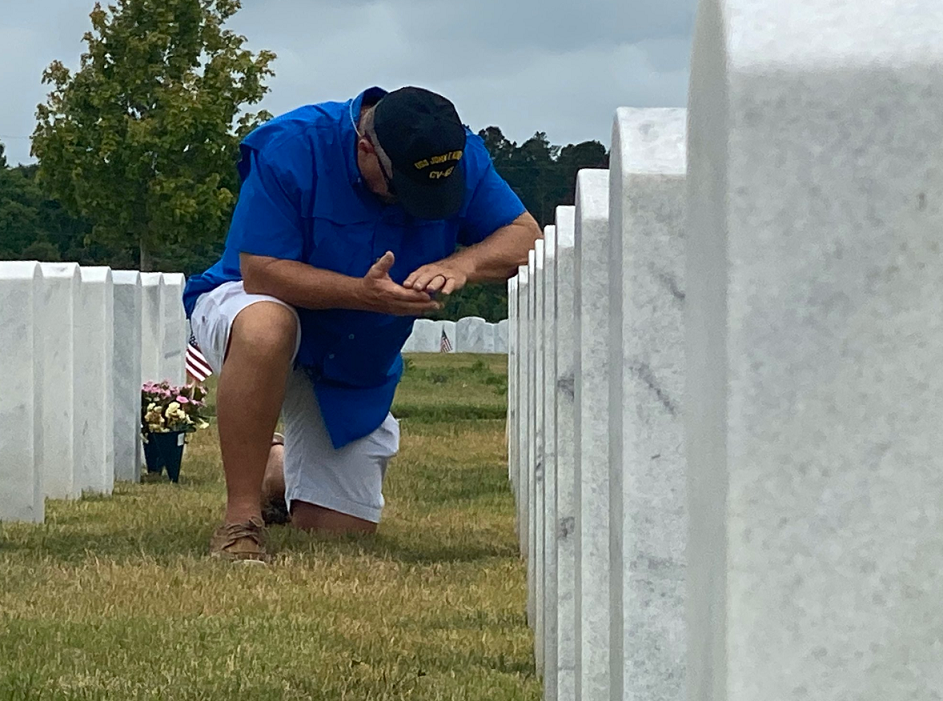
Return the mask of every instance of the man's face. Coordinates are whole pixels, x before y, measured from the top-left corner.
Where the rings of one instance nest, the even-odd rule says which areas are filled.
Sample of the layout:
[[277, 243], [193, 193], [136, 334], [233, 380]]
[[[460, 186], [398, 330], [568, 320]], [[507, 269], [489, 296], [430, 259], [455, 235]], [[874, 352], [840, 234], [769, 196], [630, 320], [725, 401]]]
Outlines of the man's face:
[[383, 201], [388, 204], [396, 201], [395, 194], [392, 189], [391, 174], [381, 161], [375, 146], [369, 136], [361, 136], [358, 141], [358, 163], [363, 177], [369, 189]]

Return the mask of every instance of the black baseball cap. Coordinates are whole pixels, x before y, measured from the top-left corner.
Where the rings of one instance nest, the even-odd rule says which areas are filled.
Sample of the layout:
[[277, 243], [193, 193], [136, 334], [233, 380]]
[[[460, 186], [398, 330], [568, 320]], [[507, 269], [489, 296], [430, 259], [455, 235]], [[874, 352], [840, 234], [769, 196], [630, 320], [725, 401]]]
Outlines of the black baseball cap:
[[407, 213], [417, 218], [429, 220], [447, 219], [456, 216], [463, 205], [465, 190], [465, 175], [461, 165], [466, 143], [466, 131], [453, 104], [440, 95], [418, 87], [405, 87], [385, 95], [376, 105], [374, 117], [374, 128], [381, 147], [392, 163], [391, 181], [397, 198]]

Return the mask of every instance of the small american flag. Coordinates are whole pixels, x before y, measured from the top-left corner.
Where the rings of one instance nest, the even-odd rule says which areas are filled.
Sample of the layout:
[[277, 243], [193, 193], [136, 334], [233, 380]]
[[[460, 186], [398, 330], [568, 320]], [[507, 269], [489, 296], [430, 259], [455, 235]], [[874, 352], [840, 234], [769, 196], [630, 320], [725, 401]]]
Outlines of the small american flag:
[[440, 342], [440, 353], [451, 353], [453, 349], [452, 345], [446, 333], [444, 328], [442, 331]]
[[200, 350], [194, 335], [191, 334], [187, 348], [186, 359], [186, 368], [187, 374], [199, 383], [203, 383], [213, 372], [207, 360]]

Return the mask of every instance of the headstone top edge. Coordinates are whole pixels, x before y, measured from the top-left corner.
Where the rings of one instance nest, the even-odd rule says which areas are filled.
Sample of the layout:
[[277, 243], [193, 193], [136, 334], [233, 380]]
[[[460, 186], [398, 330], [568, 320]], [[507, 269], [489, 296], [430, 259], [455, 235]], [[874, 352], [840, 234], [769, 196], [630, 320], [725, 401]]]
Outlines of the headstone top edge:
[[556, 207], [555, 212], [555, 226], [559, 228], [562, 225], [566, 225], [568, 220], [572, 220], [575, 216], [575, 205], [561, 205]]
[[80, 278], [81, 274], [79, 264], [68, 262], [45, 262], [40, 264], [43, 275], [48, 278]]
[[92, 266], [84, 267], [80, 267], [82, 282], [89, 282], [113, 283], [112, 269], [105, 266]]
[[686, 146], [687, 112], [686, 108], [633, 108], [619, 107], [613, 122], [611, 167], [624, 175], [635, 174], [684, 175], [686, 171]]
[[177, 284], [184, 284], [186, 280], [186, 276], [182, 273], [161, 273], [166, 283], [168, 283], [172, 285]]
[[140, 272], [129, 270], [114, 270], [112, 274], [114, 284], [129, 285], [137, 285], [142, 283], [142, 277]]
[[645, 107], [619, 106], [616, 110], [616, 116], [615, 121], [620, 121], [620, 119], [633, 119], [636, 114], [639, 118], [652, 119], [657, 119], [660, 121], [671, 121], [678, 119], [685, 120], [688, 111], [686, 107]]
[[559, 206], [556, 211], [556, 223], [555, 227], [556, 235], [556, 248], [562, 248], [572, 247], [574, 243], [575, 222], [576, 210], [575, 205]]
[[544, 240], [544, 256], [545, 260], [551, 259], [555, 256], [557, 235], [555, 226], [548, 226], [545, 231]]
[[576, 208], [577, 218], [582, 222], [607, 222], [609, 215], [609, 170], [601, 169], [583, 169], [577, 174], [576, 197]]
[[142, 285], [150, 287], [155, 286], [162, 286], [164, 283], [163, 273], [146, 272], [141, 274]]
[[41, 275], [42, 271], [39, 261], [0, 261], [0, 279], [9, 280], [18, 280], [33, 279]]
[[939, 40], [943, 27], [943, 5], [936, 0], [870, 0], [865, 11], [860, 4], [837, 0], [804, 0], [792, 3], [763, 0], [704, 0], [698, 14], [706, 19], [709, 14], [712, 25], [720, 16], [720, 34], [714, 25], [709, 33], [724, 44], [723, 51], [728, 57], [728, 71], [738, 72], [761, 66], [779, 66], [788, 70], [817, 71], [851, 67], [905, 66], [914, 62], [922, 65], [939, 64], [943, 59], [943, 45]]

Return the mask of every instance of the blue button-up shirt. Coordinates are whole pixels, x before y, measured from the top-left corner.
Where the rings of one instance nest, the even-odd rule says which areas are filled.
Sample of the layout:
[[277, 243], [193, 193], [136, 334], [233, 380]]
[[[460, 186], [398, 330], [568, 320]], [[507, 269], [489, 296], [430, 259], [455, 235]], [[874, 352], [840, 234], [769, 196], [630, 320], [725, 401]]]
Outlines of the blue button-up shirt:
[[[428, 221], [411, 218], [399, 205], [385, 205], [367, 189], [357, 165], [354, 119], [359, 117], [363, 101], [376, 102], [386, 91], [373, 87], [351, 101], [306, 106], [268, 122], [251, 133], [241, 145], [242, 159], [239, 167], [242, 184], [222, 260], [201, 275], [190, 278], [184, 293], [184, 305], [190, 316], [199, 296], [226, 282], [241, 280], [239, 253], [292, 260], [355, 277], [363, 277], [375, 261], [389, 249], [396, 257], [390, 276], [399, 284], [417, 268], [450, 256], [458, 245], [474, 245], [525, 212], [520, 200], [495, 170], [482, 140], [469, 132], [462, 164], [466, 177], [465, 201], [458, 215], [450, 220]], [[400, 351], [411, 332], [414, 318], [340, 309], [320, 310], [298, 309], [303, 333], [297, 363], [309, 373], [331, 441], [337, 449], [376, 430], [388, 414], [403, 367]]]

